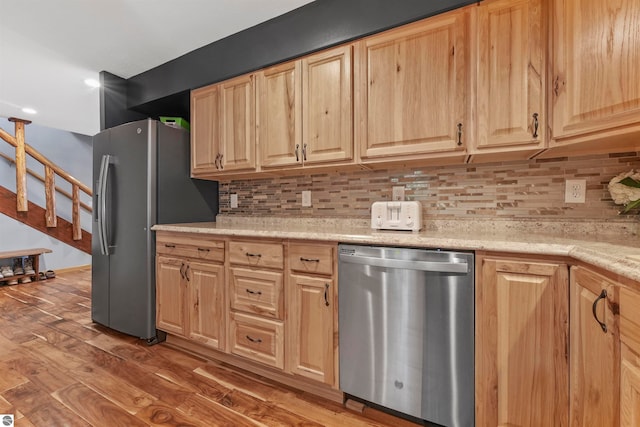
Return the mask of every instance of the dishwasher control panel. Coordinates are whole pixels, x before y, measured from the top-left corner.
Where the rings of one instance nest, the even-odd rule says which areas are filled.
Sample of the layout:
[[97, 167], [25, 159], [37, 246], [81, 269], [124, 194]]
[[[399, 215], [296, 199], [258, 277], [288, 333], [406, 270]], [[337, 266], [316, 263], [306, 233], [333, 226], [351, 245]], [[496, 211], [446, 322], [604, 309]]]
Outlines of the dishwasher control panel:
[[373, 202], [371, 209], [371, 229], [393, 230], [420, 231], [422, 223], [422, 210], [420, 202], [414, 201], [395, 201], [391, 202]]

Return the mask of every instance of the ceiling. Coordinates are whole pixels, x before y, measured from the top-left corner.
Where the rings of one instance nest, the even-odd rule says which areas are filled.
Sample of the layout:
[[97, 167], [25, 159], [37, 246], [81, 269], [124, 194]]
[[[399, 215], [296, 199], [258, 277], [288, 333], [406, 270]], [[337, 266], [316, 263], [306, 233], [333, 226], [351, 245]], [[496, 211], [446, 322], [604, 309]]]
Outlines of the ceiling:
[[[0, 8], [3, 17], [0, 26], [0, 116], [26, 118], [39, 125], [90, 135], [99, 132], [99, 90], [85, 85], [84, 80], [90, 77], [98, 81], [99, 71], [106, 71], [127, 79], [198, 48], [309, 3], [311, 0], [94, 0], [0, 0]], [[22, 107], [31, 107], [38, 112], [32, 116], [22, 112]]]

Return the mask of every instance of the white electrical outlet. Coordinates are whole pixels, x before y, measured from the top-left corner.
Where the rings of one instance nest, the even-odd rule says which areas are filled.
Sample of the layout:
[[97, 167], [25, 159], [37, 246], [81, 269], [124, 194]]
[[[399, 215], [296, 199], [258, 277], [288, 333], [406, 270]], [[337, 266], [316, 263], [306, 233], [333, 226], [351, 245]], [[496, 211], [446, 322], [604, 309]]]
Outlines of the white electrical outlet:
[[565, 180], [565, 203], [585, 203], [586, 189], [586, 180]]
[[405, 190], [404, 186], [393, 186], [392, 189], [392, 201], [401, 201], [405, 200]]
[[311, 200], [311, 191], [302, 191], [302, 206], [305, 207], [309, 207], [312, 205]]
[[238, 208], [238, 195], [236, 194], [231, 194], [230, 197], [230, 207], [233, 208]]

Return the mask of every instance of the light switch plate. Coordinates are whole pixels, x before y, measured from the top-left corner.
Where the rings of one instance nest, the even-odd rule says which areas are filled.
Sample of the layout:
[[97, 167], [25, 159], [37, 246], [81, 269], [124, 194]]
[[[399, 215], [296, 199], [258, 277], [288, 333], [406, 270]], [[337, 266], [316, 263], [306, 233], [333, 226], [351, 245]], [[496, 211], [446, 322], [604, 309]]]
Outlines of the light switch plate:
[[401, 201], [405, 200], [405, 187], [403, 186], [393, 186], [392, 189], [392, 201]]
[[302, 191], [302, 206], [305, 207], [309, 207], [312, 205], [311, 200], [311, 191]]
[[231, 194], [230, 197], [230, 207], [233, 208], [237, 208], [238, 206], [238, 195], [236, 194]]

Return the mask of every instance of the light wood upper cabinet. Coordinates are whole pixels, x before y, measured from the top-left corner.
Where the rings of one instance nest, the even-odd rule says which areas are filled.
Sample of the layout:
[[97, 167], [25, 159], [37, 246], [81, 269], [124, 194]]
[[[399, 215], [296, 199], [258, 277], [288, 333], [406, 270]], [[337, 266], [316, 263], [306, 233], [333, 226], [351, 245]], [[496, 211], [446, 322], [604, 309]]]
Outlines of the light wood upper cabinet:
[[481, 157], [480, 153], [498, 153], [502, 156], [495, 159], [515, 158], [527, 158], [546, 146], [546, 114], [544, 90], [546, 69], [546, 34], [545, 29], [546, 0], [490, 0], [480, 3], [477, 10], [477, 45], [475, 65], [477, 69], [477, 116], [476, 120], [477, 136], [475, 143], [470, 150], [470, 154], [478, 154], [473, 160]]
[[302, 156], [304, 164], [311, 164], [348, 161], [353, 159], [353, 106], [352, 63], [353, 49], [352, 44], [325, 51], [303, 58], [301, 62], [302, 66], [303, 87], [302, 91], [303, 119]]
[[341, 162], [353, 160], [352, 46], [348, 45], [308, 56], [302, 59], [266, 69], [258, 73], [258, 142], [260, 154], [260, 166], [264, 169]]
[[[615, 298], [616, 283], [583, 267], [571, 267], [570, 292], [570, 426], [618, 426], [620, 409], [619, 400], [619, 345], [617, 320], [613, 310]], [[597, 318], [592, 314], [595, 306]]]
[[370, 159], [396, 157], [413, 159], [424, 154], [464, 150], [473, 134], [469, 121], [469, 83], [470, 75], [468, 29], [468, 8], [463, 8], [366, 38], [358, 43], [355, 116], [357, 141], [360, 146], [360, 154], [364, 162]]
[[568, 426], [568, 360], [567, 347], [568, 325], [568, 269], [565, 264], [548, 261], [531, 261], [515, 258], [496, 258], [480, 256], [477, 259], [480, 276], [476, 288], [476, 426]]
[[[640, 80], [637, 73], [640, 68], [640, 3], [636, 0], [558, 0], [554, 3], [553, 54], [553, 69], [551, 87], [553, 115], [552, 131], [554, 140], [549, 143], [551, 147], [574, 142], [597, 141], [590, 147], [603, 152], [610, 151], [632, 139], [632, 147], [636, 147], [640, 128]], [[580, 146], [573, 150], [579, 154]]]
[[258, 141], [260, 149], [260, 163], [262, 167], [272, 167], [301, 164], [302, 159], [301, 142], [302, 134], [301, 65], [300, 61], [294, 61], [260, 71], [257, 76], [258, 105]]
[[221, 83], [219, 87], [221, 103], [220, 108], [220, 151], [221, 155], [220, 159], [221, 169], [227, 171], [256, 170], [255, 155], [255, 109], [254, 76], [250, 74], [241, 76]]
[[191, 109], [192, 113], [191, 122], [191, 173], [193, 177], [214, 173], [219, 170], [219, 166], [218, 162], [220, 154], [219, 145], [219, 110], [220, 104], [218, 86], [208, 86], [191, 92]]

